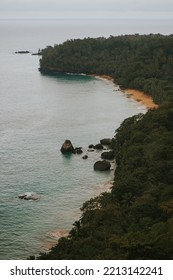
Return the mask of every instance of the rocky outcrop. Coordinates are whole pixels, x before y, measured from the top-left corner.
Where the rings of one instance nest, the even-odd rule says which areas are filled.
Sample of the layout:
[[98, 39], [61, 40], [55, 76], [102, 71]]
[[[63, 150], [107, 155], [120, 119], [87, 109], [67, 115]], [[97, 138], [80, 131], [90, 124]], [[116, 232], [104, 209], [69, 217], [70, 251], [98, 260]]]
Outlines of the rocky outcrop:
[[87, 147], [90, 149], [94, 149], [94, 145], [92, 144], [91, 144]]
[[88, 155], [85, 155], [81, 158], [86, 159], [88, 158]]
[[94, 166], [94, 170], [103, 171], [110, 170], [111, 166], [110, 162], [109, 162], [105, 160], [101, 161], [99, 161], [95, 162]]
[[105, 146], [109, 145], [108, 146], [112, 144], [112, 139], [110, 138], [103, 138], [105, 139], [101, 139], [100, 142], [102, 145], [107, 145]]
[[25, 200], [38, 200], [39, 198], [40, 197], [36, 194], [31, 192], [26, 192], [26, 193], [19, 195], [18, 198]]
[[74, 148], [70, 140], [65, 140], [65, 141], [62, 146], [61, 149], [60, 148], [62, 154], [71, 153], [76, 153]]
[[101, 158], [104, 159], [110, 160], [114, 159], [114, 152], [112, 151], [105, 151], [107, 152], [103, 152], [101, 155]]
[[94, 148], [94, 149], [101, 150], [104, 148], [102, 144], [99, 143], [95, 145]]
[[83, 152], [82, 147], [76, 147], [75, 149], [75, 153], [78, 154], [82, 154]]

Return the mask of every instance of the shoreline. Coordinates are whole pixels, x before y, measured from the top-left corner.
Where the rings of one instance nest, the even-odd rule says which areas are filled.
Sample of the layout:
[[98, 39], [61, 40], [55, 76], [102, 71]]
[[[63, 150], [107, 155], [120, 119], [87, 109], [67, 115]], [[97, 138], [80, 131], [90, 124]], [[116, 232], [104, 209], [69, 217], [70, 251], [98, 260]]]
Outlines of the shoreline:
[[[158, 105], [154, 103], [152, 97], [140, 91], [133, 89], [119, 88], [119, 91], [124, 94], [127, 98], [131, 98], [137, 102], [142, 104], [148, 109], [154, 108], [158, 108]], [[69, 230], [65, 229], [55, 229], [46, 233], [46, 239], [42, 246], [42, 251], [47, 253], [48, 252], [57, 244], [60, 238], [64, 237], [68, 238], [69, 232]], [[112, 179], [100, 185], [96, 192], [95, 191], [94, 197], [96, 197], [100, 195], [105, 192], [110, 192], [114, 182], [114, 178], [112, 178]], [[92, 76], [96, 78], [106, 80], [112, 82], [116, 85], [112, 77], [108, 75], [101, 75], [93, 74], [89, 76]], [[115, 167], [114, 170], [115, 172]]]
[[148, 95], [141, 91], [133, 89], [123, 89], [122, 92], [126, 94], [127, 97], [131, 98], [136, 101], [141, 103], [141, 104], [145, 105], [147, 109], [154, 109], [158, 108], [158, 105], [155, 103], [154, 102], [152, 97]]
[[[46, 253], [50, 251], [56, 244], [58, 244], [59, 239], [63, 237], [68, 238], [69, 233], [71, 229], [70, 230], [63, 228], [56, 228], [58, 229], [54, 229], [46, 233], [43, 243], [40, 249], [42, 253]], [[105, 192], [110, 192], [114, 182], [114, 180], [113, 178], [108, 181], [102, 184], [98, 185], [98, 188], [94, 195], [94, 197], [96, 197], [100, 195]]]
[[[120, 91], [125, 94], [128, 98], [131, 98], [137, 102], [138, 102], [144, 105], [148, 109], [155, 109], [159, 107], [159, 105], [154, 102], [152, 97], [141, 91], [135, 89], [123, 88], [121, 89], [120, 87]], [[112, 77], [108, 75], [100, 75], [94, 74], [90, 76], [92, 76], [103, 79], [108, 80], [114, 82], [114, 81]]]
[[89, 75], [100, 79], [108, 80], [114, 82], [113, 78], [109, 75], [102, 75], [93, 74]]

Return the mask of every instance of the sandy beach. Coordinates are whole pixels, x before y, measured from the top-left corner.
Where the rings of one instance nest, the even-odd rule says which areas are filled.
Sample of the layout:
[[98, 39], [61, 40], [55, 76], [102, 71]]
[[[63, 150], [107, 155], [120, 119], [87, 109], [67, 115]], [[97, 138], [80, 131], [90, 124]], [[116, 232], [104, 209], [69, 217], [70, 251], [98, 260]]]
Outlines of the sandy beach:
[[[146, 106], [147, 109], [156, 108], [158, 108], [158, 105], [155, 103], [154, 102], [151, 96], [146, 94], [143, 92], [138, 90], [132, 89], [123, 89], [122, 92], [125, 93], [128, 98], [131, 98], [138, 102], [139, 102]], [[98, 75], [94, 74], [91, 76], [94, 76], [98, 78], [105, 79], [114, 82], [112, 77], [108, 75]]]
[[154, 103], [154, 102], [151, 96], [148, 95], [140, 91], [132, 89], [126, 89], [122, 91], [128, 96], [126, 97], [129, 97], [137, 101], [137, 102], [141, 102], [144, 105], [149, 109], [154, 108], [158, 108], [158, 105]]

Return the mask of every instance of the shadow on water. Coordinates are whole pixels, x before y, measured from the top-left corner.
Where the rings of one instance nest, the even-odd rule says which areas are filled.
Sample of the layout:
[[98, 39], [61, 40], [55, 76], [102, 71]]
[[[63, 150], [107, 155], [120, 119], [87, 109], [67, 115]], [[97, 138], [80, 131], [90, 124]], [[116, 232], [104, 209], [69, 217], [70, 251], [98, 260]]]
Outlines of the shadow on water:
[[64, 154], [62, 154], [62, 157], [65, 159], [71, 159], [73, 155], [70, 151], [68, 154], [68, 152]]
[[60, 82], [61, 80], [64, 81], [77, 82], [89, 82], [95, 78], [93, 77], [85, 74], [79, 73], [80, 74], [76, 73], [64, 73], [54, 72], [50, 72], [42, 73], [41, 71], [41, 75], [49, 77], [54, 79], [58, 79]]

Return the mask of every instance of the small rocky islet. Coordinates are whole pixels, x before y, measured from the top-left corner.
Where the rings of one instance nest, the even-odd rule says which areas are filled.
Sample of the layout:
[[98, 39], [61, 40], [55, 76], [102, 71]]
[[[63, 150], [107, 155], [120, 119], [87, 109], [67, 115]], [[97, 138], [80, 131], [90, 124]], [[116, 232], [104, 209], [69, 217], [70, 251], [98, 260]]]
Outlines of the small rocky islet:
[[[95, 171], [106, 171], [111, 169], [111, 165], [110, 161], [114, 159], [115, 156], [113, 150], [111, 150], [112, 139], [110, 138], [105, 138], [99, 141], [101, 142], [95, 145], [91, 144], [90, 144], [87, 151], [90, 152], [97, 150], [101, 151], [102, 150], [106, 150], [101, 155], [101, 160], [99, 160], [95, 162], [93, 167]], [[73, 145], [71, 141], [72, 140], [66, 139], [62, 145], [60, 150], [62, 154], [66, 155], [67, 154], [77, 154], [79, 155], [83, 153], [83, 151], [82, 147], [76, 147], [75, 149]], [[89, 155], [85, 154], [86, 155], [82, 156], [83, 159], [87, 159]]]

